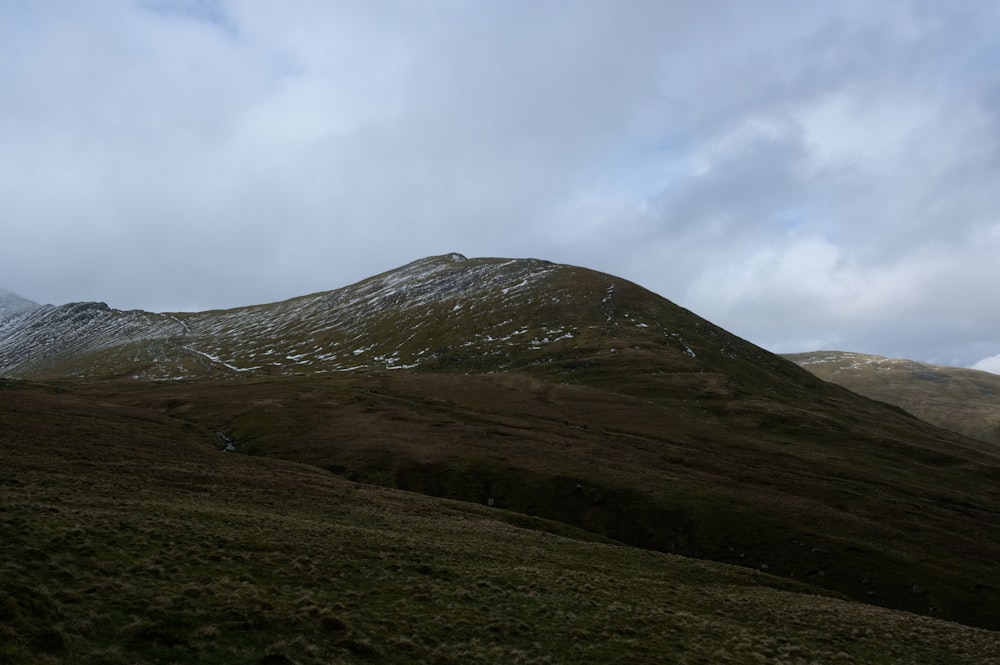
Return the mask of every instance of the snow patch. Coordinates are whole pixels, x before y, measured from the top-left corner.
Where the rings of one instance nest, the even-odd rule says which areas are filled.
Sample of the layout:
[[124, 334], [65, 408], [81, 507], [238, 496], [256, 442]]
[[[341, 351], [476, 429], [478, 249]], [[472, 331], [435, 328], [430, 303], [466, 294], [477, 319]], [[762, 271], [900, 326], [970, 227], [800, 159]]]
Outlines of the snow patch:
[[681, 345], [683, 347], [686, 354], [693, 358], [697, 358], [696, 354], [686, 343], [680, 334], [681, 333], [674, 332], [670, 333]]
[[180, 347], [192, 353], [193, 353], [203, 356], [212, 362], [223, 366], [233, 371], [240, 372], [247, 372], [257, 370], [262, 368], [262, 366], [257, 366], [245, 368], [240, 368], [220, 359], [220, 358], [187, 346]]

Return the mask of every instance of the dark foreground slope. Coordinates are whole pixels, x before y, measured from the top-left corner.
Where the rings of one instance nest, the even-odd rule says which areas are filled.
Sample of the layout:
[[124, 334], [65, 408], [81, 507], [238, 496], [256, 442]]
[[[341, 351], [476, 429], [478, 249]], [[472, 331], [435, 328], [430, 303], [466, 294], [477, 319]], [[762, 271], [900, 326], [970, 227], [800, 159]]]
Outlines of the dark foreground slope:
[[596, 662], [659, 663], [850, 662], [865, 663], [998, 663], [1000, 647], [995, 633], [838, 599], [790, 581], [748, 570], [602, 543], [565, 527], [505, 511], [351, 483], [314, 467], [217, 450], [214, 432], [157, 411], [129, 406], [105, 387], [72, 393], [38, 386], [5, 384], [0, 391], [0, 422], [3, 434], [0, 470], [0, 661], [7, 663], [145, 664], [150, 663], [567, 663]]
[[834, 351], [818, 351], [784, 356], [826, 380], [836, 383], [860, 394], [898, 406], [928, 422], [985, 441], [1000, 443], [1000, 376], [988, 372], [857, 353]]
[[141, 410], [195, 431], [223, 432], [216, 445], [232, 441], [237, 454], [274, 457], [332, 471], [348, 479], [461, 500], [561, 522], [628, 545], [745, 566], [840, 593], [861, 601], [996, 629], [1000, 608], [1000, 497], [1000, 461], [990, 446], [944, 432], [871, 401], [823, 396], [810, 405], [753, 404], [722, 397], [688, 408], [681, 399], [658, 402], [583, 386], [561, 385], [522, 374], [469, 375], [386, 372], [316, 378], [298, 377], [217, 382], [75, 384], [71, 389], [79, 398]]

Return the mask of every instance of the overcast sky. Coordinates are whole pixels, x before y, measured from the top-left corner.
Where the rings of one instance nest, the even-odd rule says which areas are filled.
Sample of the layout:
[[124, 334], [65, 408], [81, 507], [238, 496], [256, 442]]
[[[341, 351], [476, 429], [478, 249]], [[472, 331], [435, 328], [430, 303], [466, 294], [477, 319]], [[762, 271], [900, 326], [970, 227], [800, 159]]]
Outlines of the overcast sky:
[[0, 0], [0, 286], [45, 304], [98, 299], [120, 309], [197, 310], [268, 302], [345, 285], [424, 256], [455, 251], [470, 256], [534, 257], [599, 269], [634, 281], [755, 343], [777, 352], [837, 349], [1000, 370], [1000, 4], [994, 0], [779, 0], [523, 0], [301, 0]]

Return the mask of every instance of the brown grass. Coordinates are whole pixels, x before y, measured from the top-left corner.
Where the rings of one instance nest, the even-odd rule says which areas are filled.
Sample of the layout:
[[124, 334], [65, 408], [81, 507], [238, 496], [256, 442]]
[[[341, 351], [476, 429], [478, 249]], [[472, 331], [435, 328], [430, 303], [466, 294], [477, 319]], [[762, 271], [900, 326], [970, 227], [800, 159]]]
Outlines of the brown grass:
[[570, 534], [573, 527], [626, 544], [747, 566], [830, 589], [867, 602], [993, 627], [1000, 613], [1000, 577], [995, 566], [1000, 538], [1000, 458], [992, 447], [937, 430], [907, 416], [837, 390], [794, 403], [745, 398], [705, 399], [695, 406], [681, 399], [653, 401], [582, 386], [554, 384], [517, 374], [479, 376], [387, 373], [335, 377], [176, 384], [93, 384], [72, 398], [100, 400], [140, 417], [198, 431], [218, 446], [217, 430], [235, 437], [239, 453], [270, 456], [328, 469], [350, 479], [484, 504], [492, 497], [496, 505], [528, 517], [510, 516], [521, 525], [533, 515], [569, 525], [545, 527]]
[[[89, 387], [74, 395], [27, 389], [3, 391], [0, 407], [4, 435], [0, 473], [0, 663], [370, 663], [753, 662], [1000, 663], [1000, 649], [995, 633], [851, 602], [760, 572], [560, 535], [580, 532], [534, 519], [545, 531], [514, 526], [529, 519], [503, 510], [352, 483], [309, 465], [218, 451], [213, 431], [134, 406], [135, 393], [113, 395], [109, 386]], [[314, 396], [325, 401], [333, 397], [317, 389]]]

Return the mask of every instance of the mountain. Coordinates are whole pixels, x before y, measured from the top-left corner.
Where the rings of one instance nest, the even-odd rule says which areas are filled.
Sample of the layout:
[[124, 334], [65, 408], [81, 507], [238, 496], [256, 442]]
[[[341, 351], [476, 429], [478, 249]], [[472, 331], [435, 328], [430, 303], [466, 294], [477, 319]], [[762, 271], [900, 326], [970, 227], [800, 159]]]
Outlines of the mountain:
[[977, 370], [944, 366], [903, 359], [891, 359], [880, 356], [836, 351], [818, 351], [784, 355], [824, 380], [836, 383], [865, 396], [896, 405], [930, 423], [974, 438], [1000, 444], [1000, 376]]
[[37, 303], [26, 299], [10, 291], [0, 288], [0, 330], [13, 319], [20, 317], [41, 306]]
[[[931, 426], [898, 408], [857, 395], [721, 329], [635, 283], [587, 269], [535, 260], [469, 259], [453, 254], [421, 260], [347, 287], [266, 305], [197, 313], [121, 312], [98, 302], [39, 308], [14, 321], [0, 339], [0, 375], [18, 379], [7, 384], [30, 394], [69, 395], [61, 407], [86, 420], [109, 409], [141, 428], [157, 423], [247, 456], [307, 466], [357, 482], [495, 508], [529, 524], [556, 524], [625, 546], [746, 567], [866, 603], [1000, 630], [1000, 454], [995, 446]], [[25, 407], [30, 442], [47, 442], [46, 409]], [[126, 426], [98, 429], [128, 448]]]
[[589, 270], [535, 260], [474, 259], [452, 254], [418, 261], [347, 287], [272, 304], [218, 311], [164, 314], [113, 310], [103, 303], [80, 303], [40, 308], [18, 321], [0, 340], [0, 375], [20, 377], [66, 376], [171, 379], [234, 375], [314, 374], [365, 369], [409, 369], [481, 372], [543, 367], [553, 376], [573, 377], [582, 361], [590, 371], [602, 366], [638, 368], [651, 378], [659, 371], [684, 372], [693, 384], [712, 380], [698, 375], [709, 365], [758, 372], [749, 364], [760, 363], [780, 373], [789, 371], [786, 364], [682, 309], [629, 282]]

